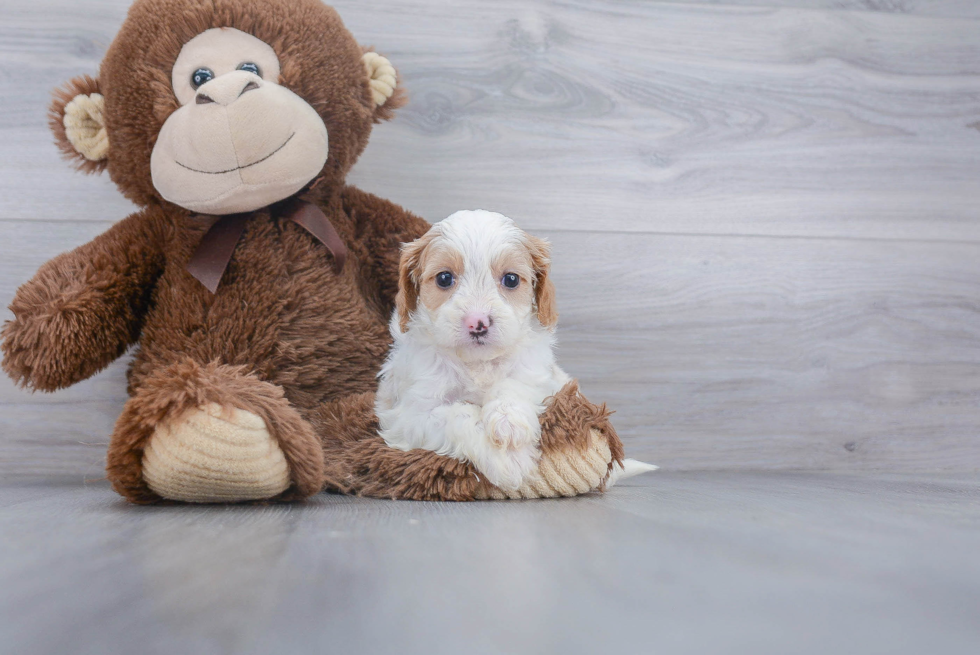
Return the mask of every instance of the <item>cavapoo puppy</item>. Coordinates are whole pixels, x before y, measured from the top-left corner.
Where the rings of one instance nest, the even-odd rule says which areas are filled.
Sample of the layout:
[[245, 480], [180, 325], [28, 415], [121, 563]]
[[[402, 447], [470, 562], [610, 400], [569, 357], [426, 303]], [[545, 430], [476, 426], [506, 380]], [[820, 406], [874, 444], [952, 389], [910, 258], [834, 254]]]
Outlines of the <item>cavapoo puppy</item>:
[[[493, 484], [503, 489], [517, 489], [536, 467], [539, 456], [540, 422], [544, 399], [558, 392], [571, 378], [555, 363], [553, 331], [557, 320], [554, 286], [549, 277], [549, 244], [520, 230], [509, 217], [486, 211], [461, 211], [434, 225], [425, 235], [404, 247], [401, 258], [399, 289], [390, 328], [395, 343], [381, 371], [376, 406], [382, 436], [390, 446], [404, 450], [422, 448], [472, 463]], [[625, 470], [614, 471], [612, 479], [657, 468], [627, 459]]]

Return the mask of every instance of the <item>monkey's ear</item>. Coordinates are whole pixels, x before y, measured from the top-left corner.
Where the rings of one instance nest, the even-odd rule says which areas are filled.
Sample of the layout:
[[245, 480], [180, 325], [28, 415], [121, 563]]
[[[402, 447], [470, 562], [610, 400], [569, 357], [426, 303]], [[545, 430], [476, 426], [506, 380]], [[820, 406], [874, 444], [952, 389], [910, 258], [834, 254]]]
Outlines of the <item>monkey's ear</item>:
[[367, 71], [374, 109], [374, 122], [393, 119], [394, 110], [404, 105], [406, 101], [404, 90], [398, 87], [397, 73], [388, 59], [372, 51], [366, 51], [362, 57], [362, 61]]
[[98, 80], [88, 76], [82, 76], [73, 79], [64, 86], [56, 90], [49, 111], [49, 125], [55, 137], [56, 143], [66, 159], [71, 160], [79, 170], [89, 173], [99, 173], [107, 167], [109, 146], [105, 122], [105, 100], [99, 89]]

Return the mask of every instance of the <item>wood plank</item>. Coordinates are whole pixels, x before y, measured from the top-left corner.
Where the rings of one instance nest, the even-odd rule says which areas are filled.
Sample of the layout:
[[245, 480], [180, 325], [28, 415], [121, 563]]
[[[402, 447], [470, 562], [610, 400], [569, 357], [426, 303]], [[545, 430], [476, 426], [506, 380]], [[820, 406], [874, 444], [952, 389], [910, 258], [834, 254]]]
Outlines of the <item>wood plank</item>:
[[[629, 453], [677, 470], [702, 469], [799, 468], [929, 470], [980, 470], [980, 294], [980, 245], [775, 238], [690, 237], [610, 233], [544, 232], [554, 243], [554, 274], [560, 299], [560, 360], [593, 400], [609, 402]], [[71, 463], [80, 453], [67, 442], [102, 443], [124, 399], [124, 361], [91, 380], [64, 392], [31, 396], [0, 379], [0, 396], [6, 445], [0, 445], [0, 473], [31, 475], [53, 465], [61, 472], [88, 475], [90, 458]], [[99, 230], [90, 223], [64, 224], [71, 236], [32, 221], [4, 222], [13, 259], [0, 263], [0, 303], [8, 304], [15, 280], [25, 280], [42, 260]], [[51, 442], [66, 455], [52, 465]]]
[[955, 18], [980, 18], [980, 5], [974, 0], [670, 0], [674, 2], [688, 4], [709, 4], [754, 7], [769, 7], [817, 9], [831, 11], [861, 11], [906, 14]]
[[602, 496], [555, 501], [456, 504], [404, 503], [322, 496], [299, 506], [129, 508], [101, 484], [72, 489], [52, 486], [0, 486], [0, 631], [5, 649], [17, 653], [267, 653], [330, 652], [377, 653], [577, 653], [600, 652], [867, 654], [972, 653], [980, 637], [980, 480], [866, 475], [724, 473], [652, 474]]
[[[980, 226], [975, 219], [980, 169], [980, 21], [890, 13], [663, 3], [501, 2], [488, 5], [471, 0], [448, 7], [431, 3], [340, 3], [338, 7], [356, 35], [393, 58], [413, 99], [394, 123], [380, 127], [351, 180], [436, 220], [459, 208], [479, 206], [525, 216], [534, 229], [608, 229], [673, 233], [790, 235], [980, 240]], [[9, 63], [0, 88], [10, 107], [0, 119], [0, 217], [103, 220], [121, 217], [131, 209], [106, 180], [83, 179], [58, 162], [43, 123], [48, 89], [74, 74], [93, 72], [128, 3], [65, 4], [63, 0], [46, 0], [12, 9], [0, 26], [0, 52]], [[896, 10], [927, 6], [904, 2]]]
[[552, 235], [561, 319], [559, 334], [561, 360], [591, 398], [608, 401], [617, 411], [614, 421], [634, 455], [674, 468], [811, 468], [980, 469], [980, 302], [980, 247], [971, 245], [823, 241], [811, 239], [751, 239], [560, 233]]
[[0, 479], [9, 483], [14, 480], [50, 484], [62, 483], [77, 487], [105, 479], [106, 453], [114, 424], [123, 408], [125, 394], [124, 389], [116, 389], [118, 400], [103, 401], [91, 399], [79, 402], [51, 402], [40, 404], [26, 403], [0, 406]]
[[[514, 8], [510, 21], [487, 9], [444, 16], [440, 9], [395, 11], [400, 22], [414, 20], [418, 28], [386, 49], [402, 69], [413, 100], [404, 113], [414, 131], [428, 137], [422, 150], [414, 134], [379, 129], [379, 136], [398, 139], [393, 150], [381, 149], [378, 137], [361, 162], [365, 185], [436, 218], [462, 207], [484, 207], [527, 216], [535, 229], [588, 228], [686, 233], [951, 238], [976, 238], [974, 215], [980, 139], [970, 125], [978, 121], [976, 56], [965, 54], [980, 46], [980, 23], [888, 15], [633, 3], [575, 2], [554, 9], [535, 4]], [[415, 175], [407, 194], [382, 180], [406, 168], [397, 153], [412, 151]], [[424, 46], [448, 32], [460, 35], [445, 45], [453, 51], [452, 67], [435, 62]]]

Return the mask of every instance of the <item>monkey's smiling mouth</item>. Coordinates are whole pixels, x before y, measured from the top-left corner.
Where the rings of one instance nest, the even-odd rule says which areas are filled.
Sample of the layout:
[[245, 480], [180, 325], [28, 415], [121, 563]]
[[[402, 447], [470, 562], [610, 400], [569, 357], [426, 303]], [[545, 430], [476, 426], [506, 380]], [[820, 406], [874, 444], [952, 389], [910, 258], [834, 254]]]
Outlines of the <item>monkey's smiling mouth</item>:
[[212, 175], [217, 175], [234, 172], [254, 166], [267, 160], [284, 148], [296, 134], [294, 131], [280, 146], [267, 155], [251, 163], [222, 171], [206, 171], [193, 168], [178, 161], [174, 160], [177, 165], [185, 169], [198, 173]]

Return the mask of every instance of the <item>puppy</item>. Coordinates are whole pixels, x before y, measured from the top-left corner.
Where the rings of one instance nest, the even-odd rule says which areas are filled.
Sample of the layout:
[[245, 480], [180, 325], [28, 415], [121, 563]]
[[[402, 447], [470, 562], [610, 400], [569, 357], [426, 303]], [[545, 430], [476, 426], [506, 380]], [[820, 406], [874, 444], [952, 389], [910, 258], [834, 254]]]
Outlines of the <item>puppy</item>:
[[[381, 372], [375, 407], [384, 440], [392, 447], [404, 450], [419, 448], [470, 462], [493, 484], [503, 489], [516, 489], [536, 467], [539, 456], [540, 422], [543, 400], [559, 391], [571, 378], [556, 364], [554, 330], [557, 320], [554, 285], [549, 277], [549, 244], [520, 230], [509, 217], [486, 211], [460, 211], [433, 226], [424, 236], [404, 247], [401, 255], [399, 289], [390, 328], [394, 344]], [[623, 471], [614, 471], [614, 477], [624, 477]]]
[[424, 236], [403, 248], [400, 266], [400, 284], [390, 328], [395, 343], [381, 371], [376, 403], [382, 436], [390, 446], [405, 450], [421, 448], [470, 462], [496, 487], [515, 490], [537, 466], [542, 401], [560, 390], [571, 379], [555, 363], [553, 329], [557, 321], [553, 285], [549, 277], [549, 244], [522, 231], [508, 217], [485, 211], [460, 211], [434, 226]]

